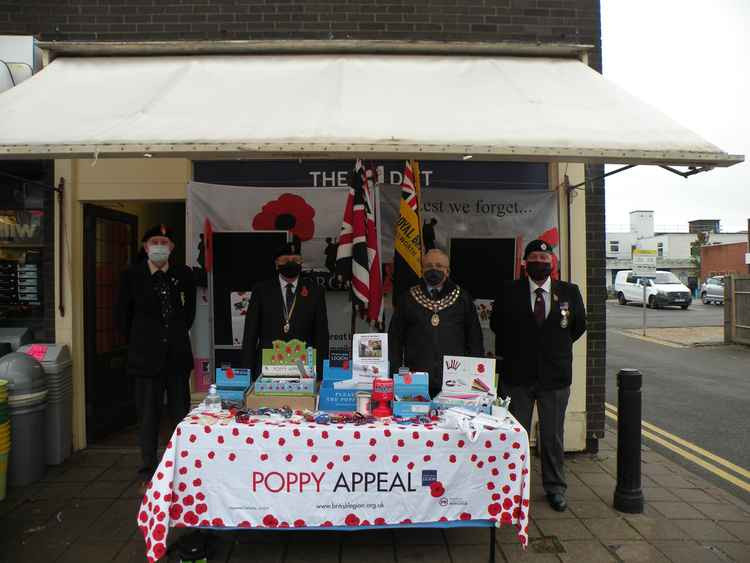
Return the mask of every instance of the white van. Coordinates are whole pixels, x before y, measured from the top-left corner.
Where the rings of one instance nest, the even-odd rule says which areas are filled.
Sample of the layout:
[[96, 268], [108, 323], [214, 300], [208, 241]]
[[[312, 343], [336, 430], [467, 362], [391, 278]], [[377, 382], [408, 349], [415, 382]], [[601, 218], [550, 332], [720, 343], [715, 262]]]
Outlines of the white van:
[[624, 305], [630, 302], [643, 304], [643, 285], [646, 284], [646, 298], [648, 307], [657, 308], [669, 305], [679, 306], [684, 310], [688, 308], [692, 301], [691, 292], [673, 273], [666, 271], [656, 271], [655, 278], [641, 278], [635, 275], [632, 270], [625, 270], [617, 273], [615, 281], [615, 291], [619, 304]]

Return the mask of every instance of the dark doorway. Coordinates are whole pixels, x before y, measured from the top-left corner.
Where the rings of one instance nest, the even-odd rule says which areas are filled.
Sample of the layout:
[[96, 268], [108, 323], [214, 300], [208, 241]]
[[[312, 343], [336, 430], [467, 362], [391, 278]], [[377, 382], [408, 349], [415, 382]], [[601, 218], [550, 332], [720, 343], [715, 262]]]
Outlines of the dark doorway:
[[510, 280], [514, 279], [516, 243], [515, 239], [469, 238], [454, 238], [450, 240], [451, 278], [459, 285], [468, 291], [474, 299], [494, 299], [501, 283], [505, 280]]
[[127, 346], [125, 337], [119, 333], [114, 322], [114, 308], [118, 295], [120, 274], [135, 259], [138, 249], [138, 219], [135, 215], [87, 204], [84, 208], [84, 346], [87, 441], [92, 442], [135, 423], [135, 409], [133, 383], [126, 373]]

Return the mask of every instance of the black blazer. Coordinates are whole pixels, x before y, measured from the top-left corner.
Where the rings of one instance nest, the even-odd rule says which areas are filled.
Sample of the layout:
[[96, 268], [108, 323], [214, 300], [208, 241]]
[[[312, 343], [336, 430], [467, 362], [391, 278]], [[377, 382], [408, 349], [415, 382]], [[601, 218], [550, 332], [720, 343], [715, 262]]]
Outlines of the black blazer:
[[[586, 331], [586, 314], [581, 294], [576, 284], [553, 280], [551, 286], [552, 300], [550, 312], [542, 326], [538, 327], [533, 315], [529, 281], [525, 278], [505, 283], [494, 302], [490, 325], [496, 336], [496, 348], [501, 384], [530, 386], [536, 384], [543, 389], [560, 389], [572, 384], [572, 344]], [[561, 327], [561, 306], [567, 303], [569, 312], [567, 327]]]
[[175, 313], [174, 318], [170, 320], [168, 332], [163, 331], [160, 303], [154, 290], [149, 267], [147, 262], [139, 262], [121, 274], [119, 296], [115, 309], [115, 324], [128, 341], [128, 357], [127, 370], [130, 375], [145, 377], [155, 377], [166, 367], [173, 371], [183, 371], [187, 377], [193, 367], [193, 356], [189, 335], [189, 331], [194, 321], [196, 308], [196, 290], [192, 271], [185, 266], [178, 267], [170, 266], [167, 272], [168, 277], [173, 286], [172, 296]]
[[290, 322], [290, 331], [286, 335], [283, 331], [284, 321], [284, 304], [278, 275], [271, 279], [258, 283], [253, 289], [245, 320], [242, 356], [242, 366], [251, 368], [254, 379], [260, 374], [262, 349], [272, 347], [273, 340], [285, 340], [298, 339], [315, 348], [317, 355], [317, 377], [322, 378], [323, 360], [328, 357], [329, 343], [329, 334], [325, 296], [325, 291], [315, 284], [301, 277], [296, 289], [296, 303]]
[[[397, 302], [388, 330], [390, 372], [394, 373], [404, 364], [414, 371], [425, 371], [429, 372], [430, 394], [433, 396], [439, 392], [442, 386], [443, 355], [471, 356], [478, 357], [484, 356], [484, 349], [481, 328], [473, 300], [466, 290], [461, 289], [457, 302], [439, 313], [440, 323], [436, 328], [431, 323], [432, 312], [426, 309], [416, 301], [409, 291], [402, 293]], [[458, 286], [448, 279], [438, 297], [442, 298]], [[426, 291], [426, 284], [422, 280], [419, 285]]]

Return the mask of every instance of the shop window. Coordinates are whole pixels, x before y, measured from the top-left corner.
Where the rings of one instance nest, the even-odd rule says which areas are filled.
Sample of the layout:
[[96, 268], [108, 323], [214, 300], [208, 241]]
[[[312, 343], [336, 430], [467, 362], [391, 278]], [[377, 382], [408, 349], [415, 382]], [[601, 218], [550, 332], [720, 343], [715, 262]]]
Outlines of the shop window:
[[37, 183], [51, 184], [51, 164], [46, 161], [0, 161], [0, 327], [30, 329], [34, 341], [50, 341], [54, 339], [53, 208], [52, 191]]

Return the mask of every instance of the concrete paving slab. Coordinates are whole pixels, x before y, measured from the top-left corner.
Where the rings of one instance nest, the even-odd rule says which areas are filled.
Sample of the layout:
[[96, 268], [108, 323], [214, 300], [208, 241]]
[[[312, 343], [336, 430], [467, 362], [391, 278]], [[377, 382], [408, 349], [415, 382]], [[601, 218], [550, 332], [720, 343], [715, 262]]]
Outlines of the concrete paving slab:
[[95, 466], [85, 466], [81, 467], [72, 465], [65, 465], [52, 468], [49, 468], [42, 481], [45, 483], [55, 483], [76, 482], [87, 483], [96, 479], [102, 475], [107, 468]]
[[139, 533], [138, 536], [130, 539], [120, 550], [113, 560], [113, 563], [142, 563], [146, 560], [145, 555], [145, 544]]
[[520, 544], [517, 541], [516, 544], [503, 544], [501, 547], [502, 554], [508, 562], [541, 563], [554, 562], [559, 563], [559, 559], [557, 555], [548, 553], [537, 553], [531, 548], [524, 550]]
[[595, 500], [591, 501], [578, 501], [569, 503], [569, 511], [579, 518], [610, 518], [618, 516], [618, 512], [610, 505], [600, 500]]
[[614, 557], [601, 542], [594, 540], [566, 540], [561, 543], [565, 549], [565, 553], [559, 554], [560, 559], [565, 562], [575, 563], [588, 562], [604, 563], [617, 561]]
[[373, 545], [378, 545], [393, 544], [394, 540], [394, 531], [389, 529], [382, 529], [378, 530], [366, 530], [351, 532], [341, 532], [341, 539], [342, 543]]
[[[750, 526], [747, 522], [720, 522], [717, 523], [721, 528], [729, 532], [738, 539], [746, 543], [750, 544]], [[748, 547], [748, 551], [750, 554], [750, 545]], [[719, 542], [723, 540], [715, 540]]]
[[574, 518], [575, 519], [536, 519], [535, 522], [544, 536], [554, 536], [561, 540], [575, 540], [590, 539], [593, 537], [591, 532], [586, 528], [582, 522]]
[[[449, 546], [450, 557], [453, 563], [485, 563], [488, 561], [489, 553], [489, 546], [485, 547], [474, 545], [463, 545], [459, 546]], [[503, 559], [500, 550], [496, 550], [496, 561], [502, 561]]]
[[237, 542], [234, 546], [229, 559], [230, 563], [282, 563], [285, 549], [285, 545], [280, 543], [274, 544], [265, 543], [261, 544], [243, 543]]
[[669, 560], [655, 548], [646, 541], [632, 541], [628, 542], [608, 543], [607, 548], [617, 556], [621, 561], [629, 563], [667, 563]]
[[677, 475], [661, 474], [654, 474], [649, 477], [660, 486], [670, 489], [692, 489], [697, 487], [694, 484], [682, 477]]
[[659, 501], [679, 501], [680, 499], [674, 494], [668, 490], [664, 488], [660, 487], [648, 487], [644, 486], [642, 490], [643, 490], [644, 498], [646, 502]]
[[405, 528], [401, 529], [395, 529], [393, 537], [396, 545], [445, 545], [446, 541], [442, 530], [433, 528]]
[[122, 541], [127, 540], [133, 536], [138, 530], [136, 519], [138, 512], [138, 503], [133, 500], [118, 500], [113, 503], [101, 514], [96, 519], [89, 528], [88, 533], [79, 540], [84, 543], [104, 543], [112, 541]]
[[477, 545], [489, 545], [491, 534], [489, 529], [483, 528], [449, 528], [444, 530], [445, 537], [447, 542], [450, 546]]
[[608, 542], [620, 540], [639, 540], [643, 537], [622, 518], [601, 518], [585, 519], [582, 522], [593, 535], [604, 542]]
[[735, 542], [707, 542], [702, 544], [708, 548], [719, 550], [718, 551], [720, 552], [726, 557], [738, 563], [747, 561], [750, 548], [747, 543]]
[[373, 545], [351, 544], [342, 545], [341, 559], [341, 563], [393, 563], [395, 560], [394, 550], [392, 545]]
[[655, 501], [651, 502], [648, 502], [648, 505], [660, 513], [660, 514], [669, 519], [696, 519], [700, 520], [705, 519], [705, 515], [686, 502], [678, 501]]
[[33, 490], [31, 497], [35, 500], [53, 500], [57, 502], [63, 502], [66, 500], [79, 497], [84, 489], [87, 487], [87, 484], [82, 482], [67, 482], [65, 483], [51, 483], [41, 484]]
[[697, 503], [718, 503], [722, 502], [721, 499], [716, 498], [699, 489], [670, 488], [669, 490], [679, 498], [692, 504]]
[[[545, 519], [568, 519], [575, 518], [575, 515], [569, 510], [562, 512], [558, 512], [551, 508], [545, 498], [542, 500], [538, 500], [530, 504], [530, 513], [534, 518]], [[570, 505], [579, 500], [573, 499], [566, 495], [569, 506]]]
[[99, 499], [119, 499], [130, 485], [127, 481], [96, 481], [85, 486], [77, 496], [80, 498]]
[[74, 542], [87, 535], [91, 527], [106, 510], [112, 501], [108, 500], [94, 500], [72, 499], [51, 514], [51, 518], [46, 522], [43, 534], [43, 541], [52, 541], [56, 540]]
[[690, 539], [685, 531], [678, 527], [669, 520], [665, 518], [654, 518], [642, 515], [631, 515], [624, 518], [640, 535], [649, 540], [681, 540]]
[[396, 558], [399, 563], [451, 563], [451, 559], [448, 551], [447, 546], [427, 545], [399, 545], [396, 549]]
[[122, 549], [126, 542], [111, 542], [97, 545], [76, 543], [63, 553], [60, 559], [56, 559], [56, 563], [71, 563], [92, 562], [99, 562], [110, 561], [116, 557]]
[[725, 560], [719, 551], [693, 541], [653, 541], [654, 547], [668, 557], [671, 561], [678, 562], [703, 563], [725, 563]]
[[673, 523], [686, 532], [692, 539], [702, 541], [725, 541], [730, 542], [739, 539], [729, 532], [715, 523], [704, 519], [705, 520], [673, 520]]
[[743, 522], [747, 523], [750, 528], [750, 513], [744, 511], [734, 505], [726, 503], [722, 504], [712, 503], [691, 503], [691, 505], [712, 520]]
[[338, 561], [341, 547], [341, 543], [337, 541], [328, 543], [297, 542], [288, 537], [286, 554], [284, 559], [285, 563], [329, 563], [333, 561]]

